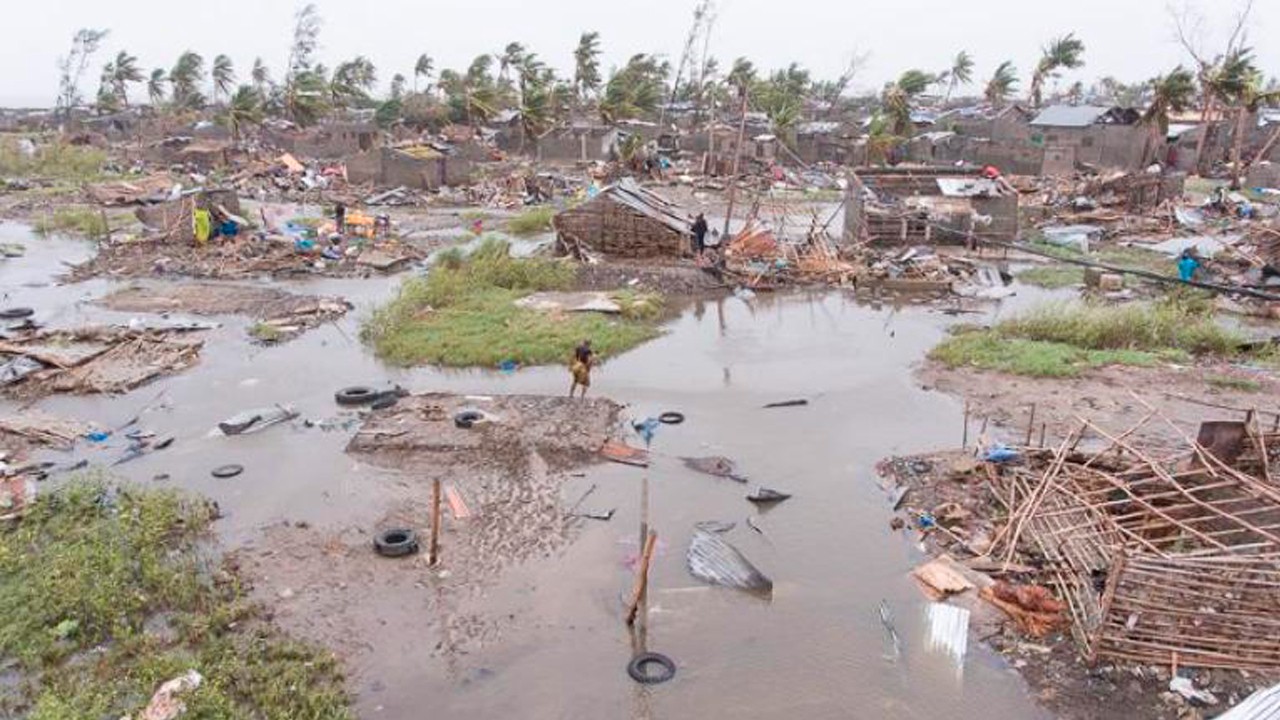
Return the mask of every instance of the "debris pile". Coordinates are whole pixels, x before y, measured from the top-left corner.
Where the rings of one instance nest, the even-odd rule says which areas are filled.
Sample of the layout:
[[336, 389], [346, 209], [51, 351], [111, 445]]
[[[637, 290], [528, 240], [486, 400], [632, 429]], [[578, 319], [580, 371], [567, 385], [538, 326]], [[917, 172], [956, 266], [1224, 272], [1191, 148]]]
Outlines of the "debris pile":
[[116, 327], [88, 327], [72, 330], [29, 331], [19, 337], [0, 341], [0, 389], [12, 396], [35, 397], [56, 393], [89, 394], [127, 392], [160, 375], [178, 372], [195, 363], [203, 343], [202, 339], [189, 337], [190, 329], [180, 327], [165, 329], [136, 329]]

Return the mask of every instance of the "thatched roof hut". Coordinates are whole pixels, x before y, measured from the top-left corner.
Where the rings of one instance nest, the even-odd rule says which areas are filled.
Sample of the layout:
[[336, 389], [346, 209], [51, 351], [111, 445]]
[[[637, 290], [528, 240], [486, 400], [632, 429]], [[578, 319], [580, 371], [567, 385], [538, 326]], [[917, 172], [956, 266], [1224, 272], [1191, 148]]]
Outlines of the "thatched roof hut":
[[678, 257], [691, 253], [691, 220], [687, 211], [629, 179], [625, 179], [603, 191], [592, 200], [558, 214], [553, 221], [561, 251], [579, 256], [592, 253], [629, 258]]

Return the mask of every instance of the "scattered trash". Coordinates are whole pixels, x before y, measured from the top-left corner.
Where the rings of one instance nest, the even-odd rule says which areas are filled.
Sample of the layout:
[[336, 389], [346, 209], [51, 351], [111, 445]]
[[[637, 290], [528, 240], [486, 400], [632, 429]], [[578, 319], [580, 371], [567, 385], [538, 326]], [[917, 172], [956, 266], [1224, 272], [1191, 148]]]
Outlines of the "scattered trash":
[[1196, 689], [1191, 679], [1181, 676], [1176, 676], [1169, 682], [1169, 690], [1178, 694], [1187, 700], [1202, 706], [1213, 706], [1218, 704], [1218, 698], [1207, 690]]
[[740, 483], [747, 483], [748, 479], [738, 473], [737, 466], [731, 459], [717, 456], [699, 458], [682, 458], [683, 465], [693, 470], [718, 477], [730, 479]]
[[467, 519], [471, 517], [471, 513], [464, 501], [459, 491], [453, 485], [445, 485], [444, 490], [445, 498], [449, 505], [454, 518], [458, 520]]
[[186, 712], [186, 704], [176, 697], [181, 694], [190, 692], [200, 687], [203, 681], [201, 674], [194, 670], [190, 670], [185, 674], [165, 682], [157, 690], [146, 707], [138, 716], [138, 720], [174, 720]]
[[258, 432], [275, 425], [292, 420], [300, 414], [290, 406], [277, 405], [269, 408], [263, 408], [239, 413], [219, 423], [218, 427], [224, 435], [231, 436]]
[[111, 437], [111, 431], [93, 431], [86, 434], [85, 438], [94, 443], [103, 443]]
[[879, 616], [881, 623], [887, 634], [893, 650], [892, 660], [896, 662], [901, 656], [901, 642], [895, 626], [894, 619], [886, 600], [882, 600], [879, 605]]
[[[647, 685], [664, 683], [672, 679], [676, 672], [676, 667], [673, 661], [666, 656], [659, 653], [646, 652], [637, 655], [631, 659], [627, 666], [627, 673], [636, 682]], [[660, 671], [655, 674], [650, 674], [646, 668], [656, 665]]]
[[639, 467], [649, 467], [649, 451], [633, 447], [617, 441], [610, 440], [605, 442], [600, 453], [607, 459], [614, 462]]
[[1280, 712], [1280, 684], [1258, 690], [1230, 710], [1218, 716], [1216, 720], [1274, 720]]
[[236, 464], [229, 464], [215, 468], [210, 472], [214, 478], [225, 479], [240, 475], [244, 470], [243, 466]]
[[737, 524], [733, 522], [715, 521], [703, 521], [695, 524], [695, 529], [716, 534], [723, 534], [732, 530]]
[[407, 556], [418, 552], [419, 545], [416, 533], [410, 529], [390, 529], [380, 532], [375, 536], [374, 545], [375, 550], [379, 555], [390, 558]]
[[685, 420], [685, 416], [679, 412], [669, 411], [661, 414], [658, 418], [660, 422], [664, 424], [675, 425], [682, 424]]
[[771, 594], [773, 583], [756, 568], [734, 547], [715, 534], [695, 529], [686, 558], [690, 572], [697, 578], [709, 583], [764, 594]]
[[987, 462], [1000, 463], [1011, 462], [1019, 458], [1018, 452], [1000, 443], [996, 443], [987, 449], [983, 457]]
[[935, 602], [941, 601], [952, 595], [963, 593], [975, 587], [959, 569], [957, 563], [949, 555], [944, 555], [918, 567], [912, 571], [912, 575], [921, 585], [923, 591]]
[[762, 536], [764, 536], [764, 531], [757, 525], [755, 521], [752, 517], [748, 516], [745, 521], [748, 526], [753, 530]]
[[462, 429], [470, 429], [477, 423], [486, 422], [489, 418], [484, 412], [473, 408], [468, 408], [459, 411], [453, 415], [453, 419], [455, 426]]
[[393, 393], [383, 393], [376, 398], [369, 406], [371, 410], [381, 410], [388, 409], [395, 406], [399, 401], [399, 396]]
[[34, 309], [27, 307], [15, 307], [11, 308], [0, 309], [0, 319], [20, 319], [29, 317], [34, 315]]
[[1023, 632], [1034, 637], [1043, 637], [1062, 622], [1062, 613], [1066, 605], [1053, 597], [1047, 588], [1033, 585], [1014, 585], [1004, 582], [998, 582], [980, 591], [980, 597], [1005, 612]]
[[6, 522], [21, 517], [35, 500], [37, 490], [35, 482], [31, 478], [19, 476], [0, 478], [0, 522]]
[[929, 639], [928, 644], [931, 649], [943, 652], [953, 658], [958, 667], [962, 668], [967, 651], [970, 610], [942, 603], [932, 603], [927, 606], [927, 619], [929, 627]]
[[807, 406], [810, 402], [806, 399], [795, 399], [797, 400], [792, 400], [770, 403], [763, 406], [766, 409], [772, 409], [796, 407]]
[[651, 445], [657, 430], [661, 426], [661, 421], [655, 418], [647, 418], [645, 420], [633, 423], [633, 428], [644, 440], [647, 446]]
[[762, 487], [745, 497], [750, 501], [759, 505], [772, 505], [790, 499], [793, 495]]
[[42, 370], [46, 367], [43, 363], [26, 356], [17, 356], [0, 365], [0, 386], [9, 385], [20, 381], [32, 374]]

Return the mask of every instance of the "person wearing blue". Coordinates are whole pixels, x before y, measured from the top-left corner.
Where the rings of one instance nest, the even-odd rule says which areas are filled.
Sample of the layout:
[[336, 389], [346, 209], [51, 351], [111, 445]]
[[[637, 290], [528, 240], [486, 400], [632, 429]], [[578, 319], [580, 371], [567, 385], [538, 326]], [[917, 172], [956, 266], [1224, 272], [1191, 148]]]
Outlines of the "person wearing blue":
[[1200, 261], [1195, 255], [1193, 249], [1189, 248], [1184, 250], [1178, 261], [1178, 268], [1180, 279], [1184, 282], [1189, 282], [1193, 280], [1196, 272], [1200, 266]]

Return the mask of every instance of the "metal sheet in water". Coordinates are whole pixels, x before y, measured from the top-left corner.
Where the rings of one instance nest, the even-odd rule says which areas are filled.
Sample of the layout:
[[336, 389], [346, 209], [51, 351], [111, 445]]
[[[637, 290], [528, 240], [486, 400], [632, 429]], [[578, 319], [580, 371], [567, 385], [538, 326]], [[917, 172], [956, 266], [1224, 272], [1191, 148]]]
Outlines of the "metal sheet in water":
[[716, 535], [702, 530], [697, 530], [692, 538], [687, 556], [688, 567], [694, 576], [708, 583], [764, 594], [771, 593], [773, 585], [771, 580], [765, 576], [734, 547]]
[[941, 603], [933, 603], [928, 606], [929, 644], [930, 649], [943, 652], [951, 656], [958, 666], [962, 666], [967, 652], [968, 631], [970, 611], [967, 609]]
[[1220, 716], [1218, 720], [1275, 720], [1280, 719], [1280, 684], [1260, 690], [1251, 695], [1238, 705]]

